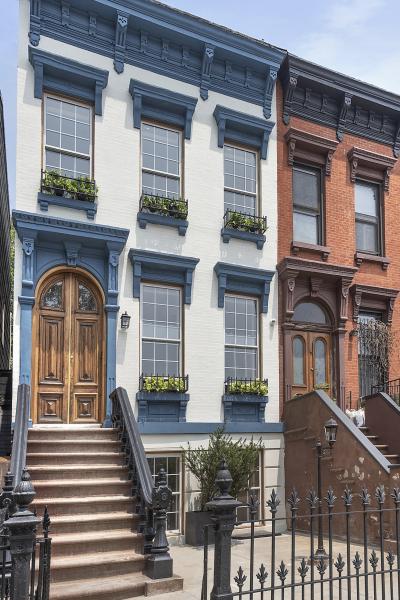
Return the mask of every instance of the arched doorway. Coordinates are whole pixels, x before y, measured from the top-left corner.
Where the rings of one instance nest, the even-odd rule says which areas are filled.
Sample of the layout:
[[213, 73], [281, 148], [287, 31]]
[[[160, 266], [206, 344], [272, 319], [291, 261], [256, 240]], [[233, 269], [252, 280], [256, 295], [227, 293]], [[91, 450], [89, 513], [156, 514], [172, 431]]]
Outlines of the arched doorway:
[[315, 389], [322, 389], [331, 395], [332, 389], [332, 355], [331, 324], [329, 316], [322, 306], [312, 301], [307, 300], [297, 304], [294, 310], [292, 321], [295, 325], [291, 335], [292, 367], [292, 396], [301, 395]]
[[32, 415], [35, 423], [76, 423], [101, 422], [104, 416], [103, 384], [104, 374], [104, 302], [102, 292], [94, 278], [80, 269], [69, 270], [63, 269], [48, 274], [38, 283], [33, 317], [32, 386], [33, 397]]

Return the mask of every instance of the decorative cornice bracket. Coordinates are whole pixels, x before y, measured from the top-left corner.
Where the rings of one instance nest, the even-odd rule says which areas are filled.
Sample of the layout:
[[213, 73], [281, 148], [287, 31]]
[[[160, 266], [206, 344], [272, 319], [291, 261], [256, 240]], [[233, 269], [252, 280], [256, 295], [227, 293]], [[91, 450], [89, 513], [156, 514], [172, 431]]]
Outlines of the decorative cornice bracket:
[[283, 111], [283, 120], [286, 125], [289, 125], [290, 121], [291, 113], [291, 109], [293, 97], [298, 81], [298, 74], [290, 70], [285, 92]]
[[338, 119], [336, 134], [338, 140], [341, 141], [343, 140], [344, 134], [346, 128], [346, 124], [347, 114], [352, 102], [352, 94], [344, 92], [340, 111]]
[[120, 74], [124, 71], [124, 63], [125, 59], [126, 43], [128, 24], [129, 14], [119, 11], [118, 10], [116, 19], [115, 30], [115, 41], [114, 64], [114, 68], [117, 73]]
[[211, 75], [212, 64], [214, 59], [215, 51], [215, 46], [209, 44], [205, 44], [203, 55], [201, 76], [200, 91], [200, 95], [203, 100], [207, 100], [208, 98]]
[[269, 66], [266, 80], [264, 96], [263, 113], [266, 119], [270, 119], [272, 112], [271, 107], [273, 94], [277, 78], [278, 72], [276, 68]]
[[41, 0], [30, 0], [30, 19], [29, 40], [32, 46], [38, 46], [40, 39], [40, 34], [41, 30], [40, 26], [41, 22]]

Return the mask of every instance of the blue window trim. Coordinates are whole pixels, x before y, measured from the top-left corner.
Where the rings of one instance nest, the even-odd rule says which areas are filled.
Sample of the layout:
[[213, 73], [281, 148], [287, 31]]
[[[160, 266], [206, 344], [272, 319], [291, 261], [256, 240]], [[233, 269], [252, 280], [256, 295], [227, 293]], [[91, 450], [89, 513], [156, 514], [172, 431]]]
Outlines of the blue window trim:
[[[177, 422], [182, 423], [186, 422], [186, 410], [187, 404], [190, 398], [190, 394], [175, 392], [137, 392], [136, 396], [138, 403], [138, 423], [153, 422]], [[163, 412], [162, 416], [158, 415], [156, 411], [152, 410], [152, 405], [157, 405], [157, 407], [164, 406], [168, 412]]]
[[108, 80], [108, 71], [102, 70], [61, 56], [48, 53], [29, 46], [29, 59], [34, 69], [34, 97], [41, 99], [43, 95], [44, 90], [69, 96], [93, 103], [96, 115], [102, 115], [102, 91], [107, 86]]
[[140, 285], [142, 280], [149, 280], [169, 284], [182, 285], [184, 290], [184, 304], [191, 304], [193, 272], [199, 260], [198, 258], [186, 257], [144, 250], [130, 249], [129, 254], [129, 258], [133, 266], [133, 297], [140, 298]]
[[266, 241], [266, 237], [264, 234], [244, 231], [242, 231], [232, 228], [226, 227], [221, 228], [221, 236], [224, 243], [229, 243], [232, 238], [252, 242], [256, 244], [257, 249], [262, 250], [264, 245]]
[[241, 112], [234, 111], [217, 104], [213, 114], [218, 127], [218, 146], [222, 148], [227, 140], [250, 146], [259, 150], [261, 159], [266, 159], [269, 139], [270, 135], [275, 123], [271, 121], [267, 121]]
[[89, 201], [82, 200], [78, 200], [71, 198], [66, 198], [43, 193], [44, 192], [38, 192], [38, 204], [40, 205], [40, 209], [44, 212], [48, 212], [48, 206], [50, 205], [61, 206], [77, 210], [85, 211], [88, 219], [93, 220], [97, 212], [97, 203]]
[[218, 279], [218, 308], [224, 308], [225, 292], [233, 292], [259, 296], [261, 301], [261, 312], [267, 312], [270, 289], [270, 284], [275, 272], [219, 262], [213, 267]]
[[166, 215], [152, 214], [154, 213], [137, 212], [137, 220], [141, 229], [146, 229], [148, 223], [153, 224], [161, 225], [171, 227], [177, 229], [180, 236], [185, 236], [188, 226], [188, 220], [178, 219]]
[[[254, 422], [254, 417], [257, 422], [261, 423], [265, 422], [265, 408], [268, 401], [268, 396], [262, 396], [254, 394], [224, 394], [222, 398], [224, 406], [224, 419], [225, 423], [234, 422]], [[247, 408], [253, 409], [253, 414], [249, 417], [242, 416], [240, 413], [243, 408]]]
[[153, 86], [131, 79], [129, 89], [131, 95], [133, 100], [133, 121], [135, 129], [140, 129], [142, 119], [146, 118], [160, 121], [166, 124], [182, 127], [186, 140], [191, 138], [193, 114], [197, 104], [197, 98], [192, 97], [181, 94], [162, 88]]

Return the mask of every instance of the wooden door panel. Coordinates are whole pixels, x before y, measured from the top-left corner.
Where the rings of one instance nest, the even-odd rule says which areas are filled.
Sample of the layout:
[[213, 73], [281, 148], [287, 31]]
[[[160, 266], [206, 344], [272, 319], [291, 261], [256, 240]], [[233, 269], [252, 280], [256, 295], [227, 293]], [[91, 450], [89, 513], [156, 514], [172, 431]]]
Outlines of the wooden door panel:
[[84, 421], [92, 422], [98, 420], [98, 397], [96, 393], [75, 393], [74, 396], [73, 405], [74, 411], [72, 415], [72, 420], [76, 422], [86, 422]]
[[[331, 357], [331, 346], [330, 342], [331, 338], [330, 334], [311, 332], [295, 332], [292, 337], [292, 379], [291, 383], [292, 397], [304, 394], [315, 389], [322, 389], [329, 394], [331, 393], [331, 369], [330, 365]], [[325, 361], [322, 365], [322, 345], [323, 343], [325, 350]]]
[[78, 317], [76, 319], [76, 328], [74, 361], [76, 366], [75, 371], [74, 385], [87, 384], [98, 385], [99, 358], [99, 347], [100, 341], [98, 333], [98, 321], [88, 321]]
[[39, 384], [64, 384], [64, 317], [59, 317], [43, 315], [40, 317], [39, 334], [40, 355], [39, 366]]
[[63, 423], [65, 419], [63, 397], [63, 393], [39, 393], [39, 413], [41, 422], [50, 423]]

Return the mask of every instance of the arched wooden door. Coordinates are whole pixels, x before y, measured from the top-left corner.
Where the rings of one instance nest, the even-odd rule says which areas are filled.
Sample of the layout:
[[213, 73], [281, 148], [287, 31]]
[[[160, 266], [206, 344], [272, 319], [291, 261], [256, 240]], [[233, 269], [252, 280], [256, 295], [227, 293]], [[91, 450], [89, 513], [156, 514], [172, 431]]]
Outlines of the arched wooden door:
[[62, 271], [47, 277], [39, 287], [35, 305], [33, 339], [33, 418], [36, 423], [76, 423], [99, 422], [103, 417], [103, 376], [104, 372], [103, 353], [103, 300], [97, 285], [87, 276], [81, 272], [71, 271]]

